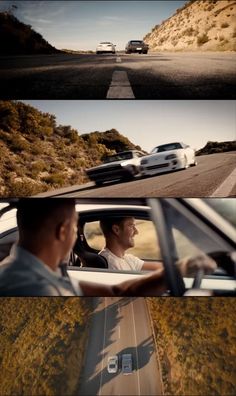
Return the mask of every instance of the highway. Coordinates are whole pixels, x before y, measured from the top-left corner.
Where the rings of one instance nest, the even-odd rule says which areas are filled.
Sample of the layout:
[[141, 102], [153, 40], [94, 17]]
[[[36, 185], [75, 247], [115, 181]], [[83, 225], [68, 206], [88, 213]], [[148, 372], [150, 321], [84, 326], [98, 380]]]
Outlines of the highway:
[[151, 177], [139, 178], [129, 182], [117, 182], [106, 184], [100, 187], [96, 187], [93, 182], [87, 183], [83, 185], [77, 185], [40, 194], [37, 196], [49, 196], [54, 195], [72, 197], [152, 197], [224, 197], [236, 195], [236, 152], [228, 152], [195, 157], [198, 163], [197, 166], [182, 170], [169, 173], [156, 175]]
[[132, 98], [141, 99], [232, 99], [236, 97], [236, 73], [235, 68], [236, 54], [232, 52], [203, 52], [177, 53], [163, 52], [162, 53], [136, 54], [127, 55], [123, 53], [98, 55], [94, 54], [65, 54], [43, 55], [13, 56], [0, 56], [0, 73], [1, 99], [7, 99], [103, 99], [107, 98], [112, 99]]
[[[162, 395], [162, 384], [158, 367], [156, 352], [145, 299], [141, 298], [107, 298], [96, 299], [96, 305], [93, 316], [84, 365], [80, 379], [78, 394], [81, 395]], [[131, 353], [133, 358], [133, 373], [125, 376], [120, 370], [114, 374], [107, 373], [107, 360], [109, 356], [116, 354], [121, 358], [122, 353]]]

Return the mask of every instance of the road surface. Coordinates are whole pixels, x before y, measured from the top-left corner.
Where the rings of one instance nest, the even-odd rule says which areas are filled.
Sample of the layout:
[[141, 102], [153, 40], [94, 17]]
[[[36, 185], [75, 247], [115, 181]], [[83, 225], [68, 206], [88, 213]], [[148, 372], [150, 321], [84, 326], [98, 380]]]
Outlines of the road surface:
[[0, 73], [1, 99], [101, 99], [110, 98], [163, 99], [231, 99], [236, 98], [236, 54], [232, 52], [223, 53], [218, 52], [167, 53], [133, 54], [127, 55], [123, 53], [98, 55], [92, 54], [63, 54], [16, 56], [0, 56]]
[[[94, 312], [84, 367], [80, 380], [78, 395], [162, 395], [162, 388], [160, 374], [158, 368], [156, 352], [145, 299], [141, 298], [108, 298], [103, 298], [97, 299], [97, 306]], [[120, 370], [115, 374], [108, 373], [107, 368], [107, 361], [108, 357], [116, 354], [121, 358], [122, 353], [131, 353], [133, 358], [133, 363], [134, 369], [132, 374], [124, 375]]]
[[129, 182], [120, 182], [105, 184], [101, 187], [97, 187], [91, 182], [84, 185], [79, 185], [67, 188], [60, 189], [45, 193], [39, 194], [39, 196], [46, 196], [55, 195], [73, 197], [166, 197], [224, 197], [236, 195], [236, 152], [229, 152], [225, 153], [221, 153], [201, 156], [197, 157], [198, 165], [187, 169], [145, 178], [138, 178]]

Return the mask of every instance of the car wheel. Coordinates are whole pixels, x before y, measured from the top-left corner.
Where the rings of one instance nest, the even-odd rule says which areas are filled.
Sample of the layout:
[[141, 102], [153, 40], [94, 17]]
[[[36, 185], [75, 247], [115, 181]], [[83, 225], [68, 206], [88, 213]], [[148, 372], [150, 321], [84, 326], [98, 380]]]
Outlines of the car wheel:
[[95, 185], [98, 187], [102, 186], [103, 182], [99, 181], [95, 181]]
[[186, 155], [184, 158], [184, 164], [183, 168], [186, 169], [189, 167], [188, 161]]

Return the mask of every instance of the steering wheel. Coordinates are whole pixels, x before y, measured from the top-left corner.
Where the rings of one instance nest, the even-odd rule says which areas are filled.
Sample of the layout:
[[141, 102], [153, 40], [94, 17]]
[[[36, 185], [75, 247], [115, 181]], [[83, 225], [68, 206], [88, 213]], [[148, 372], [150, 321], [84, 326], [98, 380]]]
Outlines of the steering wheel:
[[193, 289], [200, 289], [201, 283], [204, 276], [205, 272], [203, 269], [199, 269], [196, 274], [193, 281], [192, 288]]

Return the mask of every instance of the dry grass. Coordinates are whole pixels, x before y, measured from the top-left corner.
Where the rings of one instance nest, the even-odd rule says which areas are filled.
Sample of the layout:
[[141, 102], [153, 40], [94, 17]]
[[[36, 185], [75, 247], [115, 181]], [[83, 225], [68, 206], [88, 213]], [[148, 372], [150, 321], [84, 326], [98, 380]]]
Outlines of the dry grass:
[[154, 326], [156, 339], [161, 363], [165, 391], [165, 395], [176, 396], [188, 395], [195, 396], [201, 395], [216, 396], [226, 395], [233, 396], [236, 392], [236, 377], [235, 373], [236, 361], [236, 332], [235, 323], [236, 319], [235, 298], [186, 298], [147, 298]]
[[83, 360], [87, 335], [89, 314], [91, 310], [90, 299], [70, 298], [5, 298], [1, 300], [0, 315], [0, 353], [1, 359], [0, 382], [0, 396], [17, 395], [32, 395], [58, 396], [68, 394], [72, 395], [76, 389]]

